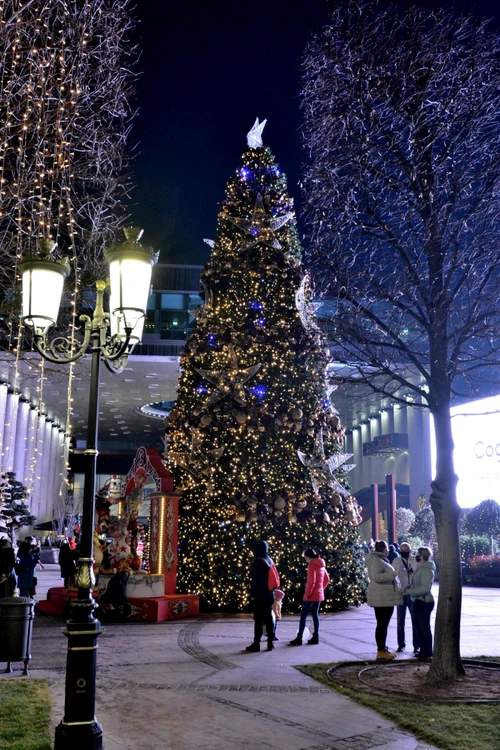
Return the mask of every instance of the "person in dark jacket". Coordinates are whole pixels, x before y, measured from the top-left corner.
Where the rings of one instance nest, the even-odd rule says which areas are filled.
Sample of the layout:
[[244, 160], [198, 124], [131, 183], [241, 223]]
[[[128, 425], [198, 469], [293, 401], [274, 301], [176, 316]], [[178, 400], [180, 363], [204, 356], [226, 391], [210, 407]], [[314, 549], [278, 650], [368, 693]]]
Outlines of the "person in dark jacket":
[[115, 573], [109, 580], [106, 590], [99, 598], [99, 608], [97, 614], [101, 615], [102, 619], [113, 622], [126, 622], [132, 613], [132, 607], [126, 598], [126, 587], [130, 572], [128, 569]]
[[19, 591], [21, 596], [32, 597], [35, 593], [35, 569], [39, 561], [38, 548], [31, 544], [31, 537], [26, 537], [25, 542], [21, 543], [18, 552], [18, 581]]
[[400, 557], [400, 556], [394, 544], [389, 544], [389, 551], [387, 557], [388, 561], [392, 566], [393, 560]]
[[252, 566], [252, 576], [250, 592], [254, 617], [254, 642], [245, 649], [249, 652], [260, 652], [260, 642], [265, 624], [267, 635], [267, 650], [270, 651], [274, 649], [273, 639], [274, 629], [272, 610], [274, 599], [273, 591], [269, 589], [269, 571], [274, 564], [268, 553], [268, 545], [266, 541], [261, 540], [256, 543], [254, 551], [254, 560]]
[[60, 547], [59, 560], [60, 572], [61, 576], [64, 580], [64, 587], [66, 591], [70, 585], [74, 585], [76, 572], [77, 568], [76, 569], [75, 555], [73, 551], [72, 551], [68, 542], [64, 542]]
[[16, 586], [16, 579], [14, 570], [15, 566], [15, 553], [7, 538], [2, 538], [0, 541], [0, 598], [11, 596], [13, 596]]

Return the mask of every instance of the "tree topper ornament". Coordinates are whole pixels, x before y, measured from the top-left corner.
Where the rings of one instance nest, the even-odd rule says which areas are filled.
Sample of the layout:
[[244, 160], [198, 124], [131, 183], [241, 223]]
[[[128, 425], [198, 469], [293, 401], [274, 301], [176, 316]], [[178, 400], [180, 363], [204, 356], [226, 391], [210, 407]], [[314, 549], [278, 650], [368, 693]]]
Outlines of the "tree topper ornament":
[[[326, 457], [324, 452], [323, 437], [323, 432], [321, 428], [316, 434], [313, 452], [311, 455], [307, 455], [300, 451], [296, 452], [302, 464], [308, 469], [314, 492], [318, 495], [320, 486], [326, 484], [333, 490], [345, 497], [349, 494], [340, 482], [334, 477], [334, 472], [354, 454], [347, 454], [339, 453]], [[344, 471], [353, 469], [356, 464], [343, 466]]]
[[263, 147], [262, 132], [267, 122], [267, 118], [260, 123], [259, 122], [259, 118], [257, 117], [254, 124], [250, 130], [247, 135], [247, 143], [249, 148], [259, 148]]
[[245, 368], [240, 368], [237, 356], [232, 346], [228, 346], [228, 369], [216, 370], [204, 370], [196, 369], [195, 371], [210, 382], [216, 385], [216, 388], [204, 403], [204, 407], [207, 407], [226, 397], [232, 397], [239, 405], [244, 406], [247, 404], [245, 391], [243, 387], [245, 383], [252, 378], [261, 367], [261, 363]]

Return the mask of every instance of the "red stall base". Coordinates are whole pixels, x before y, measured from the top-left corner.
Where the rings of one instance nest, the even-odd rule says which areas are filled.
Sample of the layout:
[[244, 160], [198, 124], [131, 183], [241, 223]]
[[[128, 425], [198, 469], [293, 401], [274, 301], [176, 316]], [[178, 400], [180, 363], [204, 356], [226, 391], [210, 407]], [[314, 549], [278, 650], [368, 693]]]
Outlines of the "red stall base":
[[[199, 597], [195, 595], [172, 594], [154, 598], [131, 598], [127, 600], [133, 611], [128, 619], [136, 622], [140, 621], [159, 622], [199, 615]], [[47, 600], [38, 602], [38, 611], [55, 615], [69, 615], [71, 599], [76, 598], [78, 592], [71, 590], [66, 592], [63, 587], [55, 587], [48, 590]], [[93, 592], [94, 599], [97, 599], [97, 592]]]

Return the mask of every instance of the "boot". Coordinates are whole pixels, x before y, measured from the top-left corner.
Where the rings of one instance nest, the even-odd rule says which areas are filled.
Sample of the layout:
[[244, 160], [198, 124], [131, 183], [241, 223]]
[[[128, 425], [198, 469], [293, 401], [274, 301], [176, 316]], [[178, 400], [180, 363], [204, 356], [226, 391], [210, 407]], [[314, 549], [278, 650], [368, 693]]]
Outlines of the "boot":
[[252, 644], [245, 648], [247, 649], [244, 649], [248, 652], [260, 652], [260, 643], [258, 642], [253, 642]]
[[303, 645], [302, 644], [302, 636], [297, 636], [296, 638], [291, 641], [290, 640], [290, 645], [295, 646]]
[[267, 651], [270, 651], [274, 650], [274, 645], [272, 641], [268, 641], [267, 647]]
[[391, 653], [387, 648], [385, 648], [382, 650], [377, 651], [377, 659], [382, 660], [391, 660], [395, 659], [395, 654]]
[[308, 645], [318, 645], [319, 643], [319, 634], [317, 633], [313, 633], [312, 637], [308, 640]]

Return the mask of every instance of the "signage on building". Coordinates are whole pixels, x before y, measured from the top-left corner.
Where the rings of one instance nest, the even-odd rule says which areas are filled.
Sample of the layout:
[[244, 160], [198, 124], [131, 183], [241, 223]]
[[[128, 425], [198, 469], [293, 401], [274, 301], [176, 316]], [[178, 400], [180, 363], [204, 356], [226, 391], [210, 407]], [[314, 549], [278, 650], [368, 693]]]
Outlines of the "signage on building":
[[385, 455], [408, 449], [408, 437], [406, 433], [389, 433], [391, 434], [382, 435], [375, 437], [374, 440], [363, 444], [363, 456], [370, 456]]
[[[500, 502], [500, 394], [453, 407], [450, 411], [452, 418], [452, 431], [454, 446], [454, 467], [458, 477], [457, 492], [457, 502], [463, 508], [472, 508], [487, 498]], [[436, 452], [433, 418], [430, 419], [431, 438], [431, 453], [432, 465], [435, 472]]]

